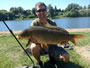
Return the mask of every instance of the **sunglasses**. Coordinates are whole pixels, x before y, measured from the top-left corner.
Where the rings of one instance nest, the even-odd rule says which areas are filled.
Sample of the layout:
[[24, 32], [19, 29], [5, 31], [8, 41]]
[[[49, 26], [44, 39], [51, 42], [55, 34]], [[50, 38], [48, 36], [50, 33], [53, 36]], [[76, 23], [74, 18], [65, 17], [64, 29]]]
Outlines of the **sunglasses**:
[[39, 9], [41, 10], [36, 10], [36, 12], [45, 12], [47, 10], [45, 9]]

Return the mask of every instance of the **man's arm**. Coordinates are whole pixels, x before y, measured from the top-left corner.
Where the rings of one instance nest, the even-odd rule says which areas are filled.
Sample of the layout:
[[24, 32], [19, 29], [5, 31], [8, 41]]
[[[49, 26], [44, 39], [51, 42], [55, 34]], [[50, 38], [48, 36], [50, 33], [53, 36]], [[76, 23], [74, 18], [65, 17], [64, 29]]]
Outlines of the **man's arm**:
[[57, 26], [55, 21], [48, 19], [47, 20], [50, 25]]
[[33, 20], [30, 26], [36, 26], [35, 20], [34, 22]]
[[38, 18], [34, 20], [33, 20], [31, 24], [31, 26], [40, 26], [40, 24], [38, 20]]

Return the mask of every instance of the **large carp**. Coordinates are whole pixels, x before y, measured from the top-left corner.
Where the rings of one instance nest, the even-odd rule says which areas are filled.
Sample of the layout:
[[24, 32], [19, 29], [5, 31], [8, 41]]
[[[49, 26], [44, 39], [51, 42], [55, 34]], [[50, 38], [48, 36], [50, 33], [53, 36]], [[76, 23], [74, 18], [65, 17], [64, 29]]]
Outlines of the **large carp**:
[[[67, 31], [65, 32], [56, 29], [46, 28], [41, 26], [31, 26], [31, 27], [26, 29], [20, 33], [20, 34], [17, 36], [18, 39], [30, 39], [31, 42], [33, 42], [33, 39], [36, 41], [36, 43], [45, 44], [46, 45], [46, 44], [60, 44], [62, 41], [70, 41], [76, 45], [76, 40], [80, 38], [83, 38], [84, 36], [80, 34], [70, 34]], [[35, 42], [34, 42], [35, 43]]]

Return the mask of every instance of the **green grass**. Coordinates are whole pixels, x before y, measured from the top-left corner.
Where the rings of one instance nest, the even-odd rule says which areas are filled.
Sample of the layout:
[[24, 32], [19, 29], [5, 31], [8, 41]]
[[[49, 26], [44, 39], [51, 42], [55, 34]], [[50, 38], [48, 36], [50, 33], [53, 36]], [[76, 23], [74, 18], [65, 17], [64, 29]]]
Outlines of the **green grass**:
[[[20, 66], [28, 65], [32, 65], [32, 63], [28, 57], [24, 54], [22, 49], [17, 42], [10, 33], [9, 35], [0, 35], [0, 68], [14, 68]], [[90, 64], [88, 64], [88, 62], [82, 58], [79, 54], [75, 53], [77, 52], [73, 50], [67, 50], [67, 51], [70, 55], [70, 62], [69, 63], [59, 62], [58, 60], [57, 65], [61, 67], [59, 68], [63, 67], [66, 68], [90, 68]], [[85, 33], [83, 32], [72, 32], [76, 34], [81, 34], [85, 35], [85, 38], [80, 39], [77, 41], [77, 45], [80, 46], [90, 45], [90, 39], [89, 35], [90, 37], [90, 32]], [[41, 60], [43, 60], [45, 64], [45, 66], [46, 68], [50, 68], [50, 64], [48, 62], [49, 58], [46, 56], [41, 56]], [[21, 43], [24, 47], [25, 49], [25, 45], [27, 41], [25, 40], [20, 40]], [[38, 62], [34, 59], [35, 58], [31, 56], [35, 63], [36, 63]], [[74, 48], [74, 45], [70, 42], [71, 46], [72, 44]], [[61, 66], [60, 65], [61, 63]]]

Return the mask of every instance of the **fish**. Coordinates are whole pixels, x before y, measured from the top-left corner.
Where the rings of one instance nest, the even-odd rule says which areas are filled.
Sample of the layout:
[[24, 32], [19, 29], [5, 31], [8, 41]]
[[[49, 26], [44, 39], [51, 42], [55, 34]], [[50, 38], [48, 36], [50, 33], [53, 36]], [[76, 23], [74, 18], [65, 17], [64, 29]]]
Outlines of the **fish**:
[[[64, 33], [70, 33], [68, 31], [63, 28], [56, 26], [50, 25], [48, 22], [45, 26], [44, 24], [43, 27], [55, 30], [57, 30]], [[66, 41], [61, 41], [60, 45], [61, 43], [61, 45], [66, 44], [69, 42], [65, 40]], [[27, 46], [29, 45], [28, 43]]]
[[[64, 33], [70, 33], [64, 29], [60, 27], [55, 26], [48, 24], [46, 25], [42, 25], [43, 27], [55, 30], [57, 30]], [[61, 44], [64, 45], [62, 44], [67, 44], [69, 42], [67, 41], [61, 41], [60, 45]], [[26, 45], [26, 48], [30, 43], [31, 45], [31, 39], [29, 39]], [[43, 49], [43, 44], [41, 44], [41, 45]]]
[[[85, 36], [81, 34], [70, 34], [66, 31], [67, 32], [61, 31], [58, 29], [57, 31], [57, 29], [42, 27], [44, 26], [30, 26], [30, 27], [24, 30], [19, 34], [18, 34], [17, 38], [20, 39], [25, 39], [29, 40], [29, 43], [31, 41], [32, 43], [34, 39], [36, 42], [33, 42], [37, 44], [38, 43], [46, 46], [46, 48], [48, 48], [47, 45], [50, 44], [61, 44], [63, 40], [64, 41], [70, 41], [74, 44], [76, 45], [77, 38], [78, 39], [82, 38]], [[43, 46], [42, 45], [42, 47], [43, 47]]]
[[[46, 25], [42, 25], [43, 27], [55, 30], [57, 30], [64, 33], [70, 33], [68, 31], [63, 28], [57, 26], [53, 26], [53, 25], [48, 24]], [[69, 42], [67, 41], [61, 41], [60, 45], [61, 43], [61, 45], [66, 44]], [[30, 43], [31, 45], [31, 39], [29, 39], [27, 45], [26, 43], [26, 48]], [[41, 44], [41, 45], [43, 49], [43, 44]]]

